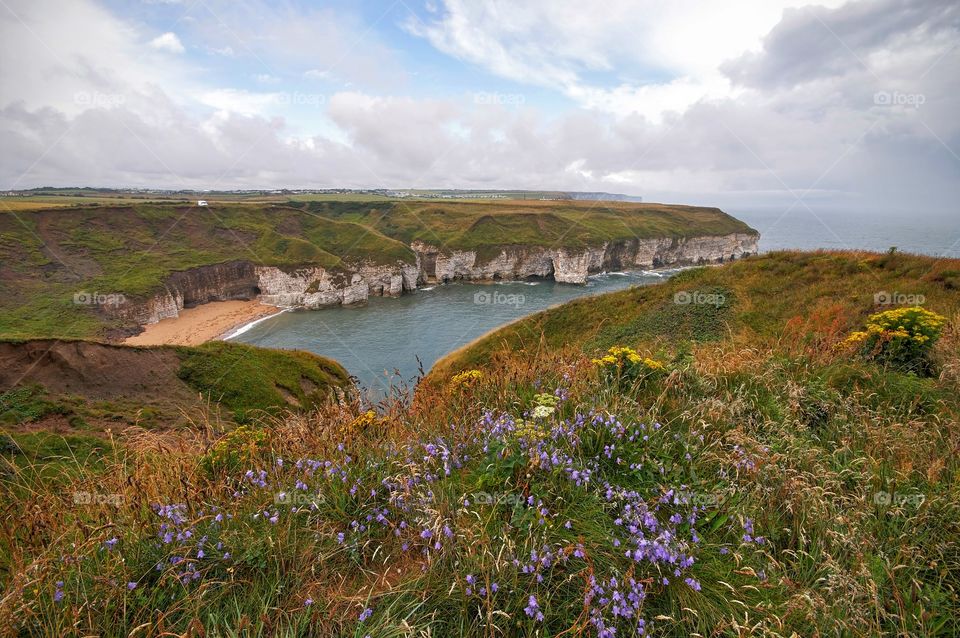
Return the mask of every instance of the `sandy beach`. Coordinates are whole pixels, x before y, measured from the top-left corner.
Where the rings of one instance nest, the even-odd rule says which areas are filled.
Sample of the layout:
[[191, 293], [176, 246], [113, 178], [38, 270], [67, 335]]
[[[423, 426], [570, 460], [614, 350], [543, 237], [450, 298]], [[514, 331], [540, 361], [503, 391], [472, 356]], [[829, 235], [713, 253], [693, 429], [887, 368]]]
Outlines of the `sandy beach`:
[[211, 302], [180, 311], [180, 317], [163, 320], [155, 324], [146, 325], [143, 332], [124, 341], [128, 345], [198, 345], [217, 338], [238, 327], [266, 316], [280, 312], [280, 308], [263, 304], [256, 300], [244, 301], [233, 301]]

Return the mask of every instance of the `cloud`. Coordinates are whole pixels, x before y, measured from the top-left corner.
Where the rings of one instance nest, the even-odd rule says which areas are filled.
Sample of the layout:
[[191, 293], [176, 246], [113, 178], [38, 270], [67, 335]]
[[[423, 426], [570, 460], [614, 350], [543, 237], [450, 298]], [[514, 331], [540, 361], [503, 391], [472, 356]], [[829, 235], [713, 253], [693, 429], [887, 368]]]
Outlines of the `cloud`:
[[935, 0], [920, 2], [913, 0], [878, 0], [874, 2], [852, 2], [834, 11], [818, 5], [787, 11], [782, 20], [763, 40], [762, 49], [727, 62], [721, 67], [735, 82], [752, 87], [785, 87], [830, 77], [837, 77], [867, 69], [879, 75], [890, 71], [902, 64], [916, 68], [915, 56], [933, 53], [935, 59], [956, 45], [956, 36], [960, 28], [960, 5], [949, 0]]
[[180, 54], [184, 53], [185, 49], [177, 35], [172, 32], [166, 32], [150, 41], [149, 45], [155, 49], [176, 54]]
[[[954, 10], [944, 2], [917, 4], [892, 0], [787, 12], [764, 33], [759, 22], [738, 33], [743, 3], [730, 4], [730, 24], [745, 42], [735, 43], [725, 34], [702, 43], [694, 37], [703, 28], [724, 32], [727, 25], [711, 6], [685, 28], [677, 9], [650, 4], [640, 20], [615, 0], [609, 18], [557, 3], [557, 14], [544, 17], [540, 3], [502, 5], [500, 26], [478, 5], [444, 6], [415, 27], [424, 39], [449, 38], [450, 52], [514, 82], [495, 95], [485, 71], [469, 75], [450, 93], [412, 88], [396, 59], [379, 65], [375, 54], [393, 51], [372, 35], [354, 59], [350, 43], [365, 27], [350, 20], [337, 41], [305, 46], [309, 31], [292, 24], [298, 15], [286, 4], [276, 16], [260, 4], [242, 5], [225, 31], [214, 18], [194, 22], [211, 37], [186, 32], [185, 40], [235, 49], [236, 59], [217, 59], [193, 48], [178, 57], [145, 46], [144, 30], [84, 0], [65, 4], [58, 13], [54, 0], [8, 0], [22, 23], [0, 10], [0, 73], [10, 90], [0, 96], [0, 189], [57, 184], [207, 188], [299, 187], [462, 187], [603, 190], [633, 193], [654, 200], [731, 206], [793, 204], [797, 196], [816, 206], [955, 211], [960, 197], [960, 50]], [[849, 46], [817, 59], [832, 31]], [[314, 27], [335, 19], [337, 14], [309, 10], [303, 18]], [[261, 74], [283, 80], [265, 92], [252, 76]], [[561, 105], [538, 99], [551, 89], [566, 97]], [[300, 92], [323, 83], [326, 99]], [[672, 44], [658, 25], [686, 35]], [[205, 75], [206, 65], [224, 65], [230, 72]], [[582, 31], [568, 24], [576, 16], [583, 22]], [[229, 13], [210, 0], [218, 16]]]
[[55, 108], [71, 116], [87, 108], [122, 102], [132, 108], [143, 108], [160, 119], [166, 115], [168, 98], [156, 99], [159, 93], [180, 97], [195, 90], [197, 72], [194, 67], [185, 63], [184, 56], [171, 56], [142, 44], [147, 39], [142, 31], [120, 20], [97, 4], [86, 0], [63, 3], [52, 0], [7, 0], [0, 14], [0, 73], [3, 89], [0, 93], [0, 106], [18, 100], [30, 108]]
[[[637, 112], [657, 121], [667, 112], [683, 110], [700, 99], [728, 97], [733, 93], [718, 67], [722, 61], [750, 51], [779, 20], [784, 8], [806, 3], [802, 0], [732, 0], [722, 3], [706, 3], [684, 0], [664, 4], [655, 0], [609, 0], [601, 11], [586, 11], [578, 0], [535, 0], [523, 3], [488, 1], [449, 0], [426, 20], [411, 18], [404, 23], [408, 31], [427, 40], [438, 50], [513, 81], [537, 85], [558, 91], [586, 107], [624, 115]], [[599, 82], [593, 78], [612, 76], [614, 82]], [[824, 4], [837, 5], [842, 0], [824, 0]]]
[[407, 74], [397, 60], [397, 53], [380, 38], [378, 33], [347, 9], [318, 8], [299, 9], [289, 4], [256, 0], [240, 3], [229, 0], [204, 0], [199, 9], [210, 19], [198, 20], [186, 26], [196, 41], [203, 40], [210, 48], [219, 50], [230, 49], [236, 58], [246, 61], [251, 72], [279, 76], [289, 73], [298, 77], [310, 72], [312, 79], [335, 79], [365, 88], [392, 89], [404, 85]]

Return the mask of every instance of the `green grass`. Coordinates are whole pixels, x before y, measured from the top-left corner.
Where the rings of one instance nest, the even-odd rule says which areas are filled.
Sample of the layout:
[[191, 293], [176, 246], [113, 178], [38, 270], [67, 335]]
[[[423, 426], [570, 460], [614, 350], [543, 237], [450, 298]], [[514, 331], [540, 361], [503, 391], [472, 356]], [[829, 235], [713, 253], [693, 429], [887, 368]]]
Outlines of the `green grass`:
[[16, 498], [29, 498], [33, 490], [29, 485], [42, 486], [43, 491], [52, 492], [67, 488], [80, 477], [95, 475], [104, 471], [108, 457], [113, 449], [113, 443], [106, 439], [86, 434], [61, 434], [43, 431], [0, 433], [0, 472], [7, 474], [14, 472], [24, 478], [25, 482], [14, 488], [8, 496]]
[[603, 242], [661, 237], [686, 237], [698, 235], [722, 235], [736, 232], [753, 233], [749, 226], [717, 209], [657, 204], [639, 204], [611, 202], [508, 201], [462, 202], [399, 201], [386, 210], [381, 206], [323, 203], [305, 205], [325, 216], [347, 219], [373, 227], [384, 234], [407, 244], [417, 240], [446, 248], [484, 251], [492, 247], [517, 245], [578, 247], [599, 245]]
[[332, 399], [334, 388], [343, 388], [349, 385], [348, 373], [336, 362], [306, 352], [272, 350], [241, 344], [222, 342], [212, 342], [196, 347], [177, 347], [182, 362], [177, 374], [179, 378], [211, 400], [230, 410], [237, 422], [246, 422], [257, 410], [277, 415], [284, 409], [297, 409], [310, 410]]
[[34, 422], [53, 414], [65, 414], [63, 407], [47, 398], [43, 389], [35, 385], [29, 385], [10, 389], [0, 395], [0, 424], [10, 425]]

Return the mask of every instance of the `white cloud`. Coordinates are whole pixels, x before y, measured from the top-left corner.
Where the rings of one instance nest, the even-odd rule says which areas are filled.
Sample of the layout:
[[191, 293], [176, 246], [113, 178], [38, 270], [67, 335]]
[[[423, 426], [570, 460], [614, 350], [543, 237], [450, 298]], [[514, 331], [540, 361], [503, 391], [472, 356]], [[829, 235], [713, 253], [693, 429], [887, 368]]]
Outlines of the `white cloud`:
[[238, 59], [243, 59], [253, 72], [274, 75], [309, 75], [307, 79], [337, 79], [367, 88], [381, 89], [401, 87], [407, 77], [394, 50], [382, 41], [375, 30], [348, 11], [329, 8], [296, 9], [292, 4], [255, 0], [239, 3], [232, 0], [205, 0], [202, 4], [216, 19], [198, 21], [190, 26], [193, 41], [203, 41], [210, 47], [216, 49], [230, 48]]
[[177, 35], [172, 32], [166, 32], [150, 41], [149, 45], [153, 48], [158, 50], [165, 51], [176, 54], [180, 54], [184, 53], [185, 49]]
[[[657, 0], [608, 0], [599, 11], [588, 11], [580, 0], [534, 0], [522, 3], [472, 0], [447, 0], [437, 18], [427, 22], [411, 19], [405, 25], [410, 32], [428, 39], [437, 49], [511, 80], [555, 89], [585, 106], [623, 115], [641, 113], [658, 121], [666, 111], [681, 111], [702, 98], [726, 97], [732, 94], [719, 68], [723, 61], [759, 47], [763, 36], [778, 23], [784, 8], [806, 4], [808, 0], [733, 0], [717, 3], [677, 0], [666, 4]], [[591, 79], [594, 74], [615, 75], [615, 89]], [[822, 4], [838, 5], [844, 0], [823, 0]]]
[[80, 0], [64, 3], [53, 0], [6, 0], [0, 16], [0, 75], [3, 79], [0, 94], [0, 107], [12, 101], [21, 101], [29, 108], [55, 108], [71, 116], [85, 109], [122, 102], [129, 108], [142, 108], [156, 118], [165, 117], [170, 95], [179, 98], [189, 93], [197, 78], [196, 68], [185, 64], [182, 56], [170, 56], [142, 44], [146, 39], [139, 29], [121, 21], [97, 4], [88, 0]]

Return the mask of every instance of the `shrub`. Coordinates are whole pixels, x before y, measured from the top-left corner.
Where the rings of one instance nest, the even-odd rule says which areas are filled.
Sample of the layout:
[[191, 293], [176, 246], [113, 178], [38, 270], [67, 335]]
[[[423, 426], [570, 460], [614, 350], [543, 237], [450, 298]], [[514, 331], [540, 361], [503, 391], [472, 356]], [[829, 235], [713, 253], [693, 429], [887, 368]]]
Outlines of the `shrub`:
[[655, 380], [663, 377], [667, 371], [666, 365], [659, 361], [639, 355], [636, 351], [628, 347], [613, 346], [608, 350], [608, 354], [592, 361], [599, 368], [601, 377], [608, 383], [623, 389], [636, 386], [642, 387]]
[[453, 387], [458, 387], [471, 386], [483, 380], [483, 374], [480, 370], [472, 369], [455, 374], [451, 379], [450, 384]]
[[865, 358], [909, 372], [920, 374], [929, 374], [932, 369], [931, 353], [933, 346], [941, 334], [946, 318], [933, 312], [914, 306], [885, 311], [870, 316], [866, 324], [866, 330], [852, 333], [843, 343], [854, 348]]
[[210, 475], [223, 471], [228, 472], [236, 472], [245, 467], [265, 450], [269, 441], [269, 437], [266, 431], [249, 427], [244, 425], [233, 430], [218, 440], [200, 459], [200, 466]]
[[53, 414], [66, 415], [69, 410], [46, 399], [43, 390], [38, 385], [27, 386], [14, 388], [0, 394], [0, 423], [14, 425], [24, 423], [34, 422]]

